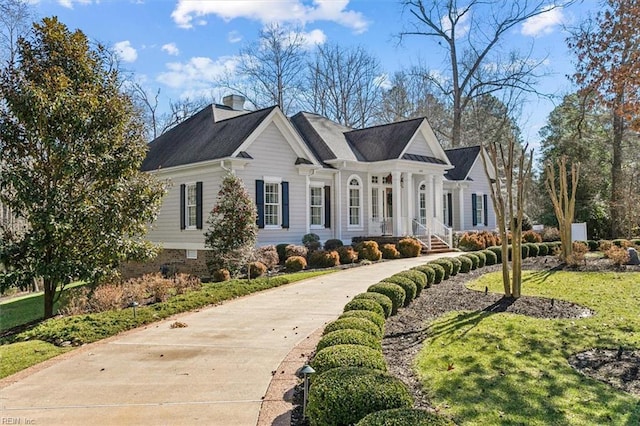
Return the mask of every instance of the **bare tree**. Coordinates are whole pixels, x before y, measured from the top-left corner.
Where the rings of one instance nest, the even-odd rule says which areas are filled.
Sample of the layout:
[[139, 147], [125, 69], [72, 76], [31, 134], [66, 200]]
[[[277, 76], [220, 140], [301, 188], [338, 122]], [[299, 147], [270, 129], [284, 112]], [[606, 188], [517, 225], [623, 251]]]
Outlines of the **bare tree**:
[[567, 6], [574, 1], [566, 1], [561, 5], [542, 0], [531, 1], [493, 0], [495, 1], [475, 0], [461, 2], [454, 0], [403, 0], [404, 7], [411, 17], [406, 28], [400, 34], [400, 40], [412, 36], [421, 36], [431, 38], [448, 53], [447, 76], [432, 79], [442, 92], [451, 99], [452, 111], [452, 123], [451, 146], [456, 147], [461, 146], [463, 113], [473, 99], [500, 91], [504, 88], [515, 88], [526, 92], [537, 93], [535, 85], [543, 60], [534, 60], [530, 53], [524, 54], [515, 51], [507, 53], [501, 51], [500, 42], [511, 29], [529, 19], [558, 8]]
[[286, 114], [296, 108], [300, 93], [304, 90], [303, 85], [306, 63], [307, 52], [305, 48], [305, 38], [300, 28], [288, 28], [276, 23], [271, 23], [261, 30], [257, 42], [240, 50], [240, 59], [235, 70], [229, 72], [221, 78], [218, 84], [244, 96], [256, 109], [278, 104]]
[[146, 132], [150, 140], [154, 139], [159, 135], [158, 130], [159, 123], [158, 125], [159, 118], [157, 113], [158, 105], [158, 98], [160, 94], [160, 90], [159, 87], [154, 94], [150, 94], [142, 85], [141, 83], [133, 81], [129, 86], [130, 95], [136, 107], [140, 110], [145, 122]]
[[382, 93], [381, 87], [384, 80], [379, 61], [361, 47], [351, 48], [343, 48], [337, 44], [318, 46], [313, 62], [309, 65], [311, 69], [309, 77], [309, 105], [313, 111], [346, 126], [360, 128], [364, 127], [374, 120], [375, 112], [379, 105]]
[[578, 184], [580, 163], [572, 163], [570, 169], [571, 180], [569, 181], [567, 175], [567, 156], [563, 156], [556, 161], [558, 169], [558, 175], [559, 181], [556, 185], [555, 166], [552, 162], [546, 162], [545, 169], [547, 173], [545, 182], [548, 194], [552, 202], [559, 227], [562, 247], [561, 256], [562, 260], [566, 262], [569, 260], [573, 252], [572, 229], [572, 225], [575, 213], [576, 195]]
[[0, 59], [9, 66], [13, 67], [17, 59], [17, 42], [20, 37], [26, 35], [30, 28], [31, 24], [34, 19], [34, 12], [30, 3], [25, 0], [0, 0]]
[[169, 112], [163, 115], [160, 119], [159, 130], [158, 135], [165, 133], [168, 130], [190, 117], [210, 103], [211, 102], [204, 97], [200, 97], [193, 99], [187, 97], [176, 101], [170, 101], [169, 108]]

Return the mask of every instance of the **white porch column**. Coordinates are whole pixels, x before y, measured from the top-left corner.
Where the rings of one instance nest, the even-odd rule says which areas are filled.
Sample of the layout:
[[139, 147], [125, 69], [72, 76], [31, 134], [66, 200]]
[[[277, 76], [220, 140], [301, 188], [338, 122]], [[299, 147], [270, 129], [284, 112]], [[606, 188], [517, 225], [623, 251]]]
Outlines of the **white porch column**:
[[342, 214], [343, 216], [342, 207], [342, 192], [341, 175], [341, 171], [339, 170], [334, 176], [334, 190], [335, 208], [333, 213], [335, 226], [334, 233], [335, 238], [342, 240]]
[[402, 235], [402, 210], [401, 206], [402, 202], [401, 187], [401, 172], [397, 171], [392, 171], [392, 188], [393, 196], [392, 200], [393, 204], [393, 235], [396, 236]]
[[435, 198], [434, 203], [435, 209], [435, 213], [434, 217], [440, 222], [444, 222], [442, 215], [442, 211], [443, 205], [442, 207], [443, 189], [442, 176], [436, 176], [434, 180], [435, 184]]
[[426, 209], [427, 213], [426, 217], [427, 223], [427, 228], [432, 230], [432, 220], [435, 215], [434, 197], [434, 176], [430, 174], [426, 176]]
[[413, 231], [412, 220], [416, 217], [415, 213], [414, 188], [413, 177], [411, 172], [406, 172], [405, 181], [406, 207], [407, 205], [406, 211], [405, 230], [404, 235], [410, 235], [414, 233]]
[[310, 179], [309, 175], [306, 175], [305, 178], [306, 182], [305, 203], [305, 208], [307, 211], [305, 216], [306, 216], [305, 222], [306, 232], [307, 234], [310, 233], [310, 199]]
[[461, 185], [457, 188], [459, 189], [458, 194], [459, 198], [458, 202], [459, 214], [459, 230], [461, 231], [465, 230], [465, 225], [464, 221], [465, 213], [464, 198], [465, 200], [464, 193], [464, 189]]

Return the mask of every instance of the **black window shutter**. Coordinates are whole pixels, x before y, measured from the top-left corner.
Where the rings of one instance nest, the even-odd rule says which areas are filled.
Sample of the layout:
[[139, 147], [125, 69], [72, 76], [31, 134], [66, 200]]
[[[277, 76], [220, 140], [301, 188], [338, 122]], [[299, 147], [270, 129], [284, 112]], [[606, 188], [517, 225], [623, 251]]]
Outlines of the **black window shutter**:
[[488, 198], [487, 194], [484, 194], [483, 197], [483, 205], [484, 221], [484, 225], [487, 226], [488, 226]]
[[185, 195], [186, 185], [181, 183], [180, 188], [180, 229], [183, 230], [185, 229]]
[[197, 182], [196, 185], [196, 229], [203, 229], [203, 187], [202, 182]]
[[477, 211], [477, 198], [476, 194], [472, 194], [472, 222], [473, 226], [477, 226], [478, 222]]
[[282, 182], [281, 186], [282, 190], [282, 228], [289, 228], [289, 182]]
[[331, 205], [330, 186], [325, 186], [324, 189], [324, 227], [326, 228], [330, 228], [331, 226]]
[[256, 188], [256, 200], [257, 216], [256, 221], [258, 228], [265, 228], [264, 217], [264, 213], [265, 209], [264, 202], [264, 180], [255, 180]]
[[447, 193], [447, 213], [448, 211], [447, 224], [450, 228], [451, 227], [453, 223], [453, 219], [452, 202], [452, 195], [451, 193]]

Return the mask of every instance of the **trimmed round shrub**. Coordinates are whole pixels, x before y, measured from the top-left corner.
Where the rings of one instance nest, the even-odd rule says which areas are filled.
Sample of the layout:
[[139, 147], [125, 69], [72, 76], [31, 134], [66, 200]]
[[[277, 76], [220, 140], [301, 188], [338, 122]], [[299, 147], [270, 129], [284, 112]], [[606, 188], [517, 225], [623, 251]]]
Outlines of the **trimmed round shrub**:
[[317, 234], [313, 233], [307, 233], [309, 234], [305, 234], [302, 238], [302, 244], [305, 245], [309, 243], [316, 243], [320, 241], [320, 237]]
[[630, 240], [633, 245], [638, 246], [640, 247], [640, 239], [632, 239]]
[[368, 414], [378, 411], [395, 408], [410, 408], [413, 404], [412, 396], [404, 384], [398, 379], [385, 372], [360, 368], [337, 368], [314, 377], [309, 393], [309, 398], [306, 412], [312, 426], [341, 425], [351, 425], [356, 423]]
[[537, 257], [539, 254], [539, 250], [537, 244], [533, 243], [528, 243], [525, 245], [527, 245], [529, 252], [529, 257]]
[[351, 310], [366, 310], [374, 312], [380, 315], [385, 315], [385, 312], [382, 306], [375, 300], [369, 299], [359, 298], [361, 299], [354, 299], [347, 303], [344, 308], [344, 312]]
[[343, 243], [342, 240], [338, 239], [329, 239], [325, 241], [324, 245], [324, 249], [330, 251], [336, 250], [341, 247], [343, 247]]
[[538, 256], [546, 256], [549, 254], [549, 250], [548, 246], [544, 243], [537, 243], [536, 245], [538, 249]]
[[[371, 311], [355, 310], [351, 310], [343, 313], [338, 319], [351, 318], [360, 318], [368, 320], [376, 324], [379, 328], [381, 332], [384, 332], [385, 321], [385, 317], [375, 313]], [[370, 294], [379, 294], [377, 293], [367, 293]], [[366, 292], [362, 294], [367, 294]]]
[[285, 262], [289, 257], [296, 256], [306, 258], [307, 255], [309, 250], [305, 246], [299, 245], [290, 244], [285, 247]]
[[401, 256], [405, 258], [416, 257], [420, 256], [420, 251], [421, 253], [422, 246], [419, 241], [414, 238], [403, 238], [397, 243], [397, 248]]
[[629, 246], [630, 245], [630, 241], [626, 239], [622, 239], [618, 238], [611, 241], [614, 245], [620, 248], [625, 248]]
[[522, 260], [523, 259], [527, 259], [525, 258], [529, 257], [529, 248], [526, 244], [522, 244], [521, 247]]
[[489, 266], [497, 264], [497, 258], [496, 254], [492, 251], [487, 249], [488, 250], [483, 250], [482, 252], [485, 256], [486, 261], [485, 262], [485, 266]]
[[596, 252], [594, 251], [598, 251], [599, 245], [597, 241], [593, 240], [587, 240], [588, 248], [589, 246], [589, 251]]
[[472, 253], [477, 256], [479, 260], [478, 267], [479, 268], [484, 267], [486, 263], [486, 258], [485, 254], [481, 251], [477, 251], [477, 252]]
[[445, 271], [444, 267], [436, 263], [430, 262], [429, 261], [429, 266], [433, 268], [435, 273], [434, 280], [434, 284], [439, 284], [443, 280], [445, 275]]
[[473, 253], [466, 253], [463, 255], [468, 257], [468, 258], [472, 260], [472, 268], [470, 269], [474, 270], [477, 269], [480, 261], [478, 256]]
[[256, 260], [262, 263], [266, 266], [267, 270], [271, 270], [275, 268], [280, 262], [278, 251], [274, 245], [270, 245], [257, 248], [255, 252], [256, 256]]
[[317, 373], [322, 373], [334, 368], [347, 367], [356, 367], [367, 368], [386, 371], [387, 367], [382, 351], [365, 346], [349, 344], [345, 344], [327, 347], [317, 352], [310, 364]]
[[363, 241], [357, 245], [356, 250], [357, 250], [359, 259], [363, 260], [376, 261], [380, 260], [382, 258], [382, 254], [376, 241]]
[[389, 244], [385, 244], [380, 247], [380, 250], [382, 254], [382, 258], [385, 259], [396, 259], [400, 257], [400, 252], [397, 250], [395, 245], [393, 244], [387, 243]]
[[432, 284], [434, 284], [435, 276], [435, 271], [432, 267], [427, 264], [423, 265], [420, 265], [413, 268], [414, 269], [422, 273], [426, 276], [427, 281], [426, 288], [431, 287]]
[[338, 345], [357, 345], [369, 347], [373, 349], [382, 351], [381, 339], [375, 337], [368, 333], [359, 330], [347, 329], [343, 329], [332, 332], [325, 335], [321, 338], [317, 345], [316, 350], [320, 351], [325, 348]]
[[214, 270], [212, 276], [212, 280], [215, 282], [221, 282], [230, 280], [230, 274], [229, 270], [225, 269], [216, 269], [218, 270]]
[[409, 425], [414, 426], [455, 426], [454, 422], [444, 417], [422, 409], [406, 408], [397, 408], [393, 409], [383, 410], [368, 414], [355, 425], [358, 426], [405, 426]]
[[448, 279], [453, 271], [453, 264], [449, 259], [445, 258], [440, 258], [433, 260], [431, 263], [437, 264], [443, 267], [444, 271], [444, 273], [443, 280], [444, 280]]
[[335, 251], [317, 250], [310, 253], [308, 257], [309, 258], [308, 263], [310, 267], [317, 268], [325, 268], [334, 267], [340, 264], [340, 259], [339, 254]]
[[285, 262], [285, 269], [289, 272], [297, 272], [302, 270], [306, 268], [307, 264], [306, 259], [301, 256], [292, 256], [287, 258]]
[[466, 273], [470, 272], [473, 266], [473, 263], [471, 259], [465, 255], [462, 255], [457, 257], [461, 262], [460, 274], [461, 273]]
[[278, 244], [275, 246], [279, 259], [279, 261], [283, 263], [286, 259], [286, 247], [290, 244], [288, 243], [280, 243], [282, 244]]
[[405, 291], [405, 295], [404, 306], [408, 306], [415, 298], [417, 293], [417, 287], [415, 283], [411, 279], [397, 275], [393, 275], [393, 276], [385, 278], [382, 282], [387, 282], [396, 284], [402, 287]]
[[255, 261], [257, 262], [251, 262], [249, 265], [249, 275], [252, 279], [253, 278], [259, 277], [265, 274], [267, 270], [267, 266], [261, 262], [259, 261]]
[[351, 246], [342, 246], [337, 249], [341, 264], [350, 264], [358, 262], [358, 252]]
[[393, 307], [393, 303], [391, 299], [387, 296], [383, 294], [376, 292], [366, 292], [355, 295], [353, 300], [362, 299], [375, 300], [383, 309], [384, 313], [383, 317], [388, 318], [391, 314]]
[[458, 274], [460, 270], [461, 265], [461, 261], [456, 257], [451, 257], [453, 258], [448, 258], [452, 263], [453, 264], [453, 268], [451, 272], [451, 276], [454, 276]]
[[502, 263], [502, 247], [500, 246], [492, 246], [487, 248], [487, 250], [489, 250], [493, 252], [496, 256], [497, 260], [496, 262], [497, 264]]
[[402, 287], [397, 284], [391, 283], [381, 282], [371, 286], [366, 290], [369, 292], [374, 292], [383, 294], [390, 298], [393, 304], [392, 309], [391, 315], [395, 315], [400, 307], [404, 306], [404, 301], [406, 297], [405, 291]]
[[350, 329], [359, 330], [370, 334], [377, 338], [382, 338], [383, 334], [379, 327], [373, 322], [367, 319], [361, 318], [353, 317], [351, 318], [347, 318], [337, 319], [327, 324], [323, 332], [323, 335], [327, 334], [331, 332], [343, 329]]
[[561, 246], [561, 242], [559, 241], [556, 241], [552, 242], [548, 242], [544, 243], [548, 248], [548, 255], [555, 255], [556, 253], [556, 251], [560, 250]]
[[416, 297], [418, 297], [423, 289], [426, 287], [427, 279], [424, 273], [420, 272], [416, 270], [406, 270], [393, 275], [397, 276], [404, 277], [411, 279], [416, 285]]

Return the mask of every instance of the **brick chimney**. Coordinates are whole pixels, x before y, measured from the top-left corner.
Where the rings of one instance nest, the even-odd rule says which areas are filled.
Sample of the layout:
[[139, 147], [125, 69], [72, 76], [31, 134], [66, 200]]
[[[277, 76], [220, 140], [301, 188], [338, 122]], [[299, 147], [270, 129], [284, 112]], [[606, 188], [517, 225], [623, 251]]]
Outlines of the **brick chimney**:
[[228, 107], [234, 110], [239, 111], [243, 111], [244, 109], [245, 97], [240, 95], [233, 94], [223, 97], [223, 104]]

